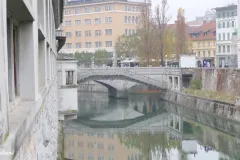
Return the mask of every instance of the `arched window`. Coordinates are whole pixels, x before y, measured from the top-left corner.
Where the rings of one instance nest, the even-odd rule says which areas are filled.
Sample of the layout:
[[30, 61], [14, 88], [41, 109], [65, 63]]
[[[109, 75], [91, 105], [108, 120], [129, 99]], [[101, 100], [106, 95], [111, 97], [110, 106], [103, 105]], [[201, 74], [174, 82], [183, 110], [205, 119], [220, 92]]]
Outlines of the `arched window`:
[[131, 23], [131, 16], [129, 16], [128, 19], [128, 23]]
[[135, 18], [136, 17], [132, 16], [132, 23], [135, 24]]

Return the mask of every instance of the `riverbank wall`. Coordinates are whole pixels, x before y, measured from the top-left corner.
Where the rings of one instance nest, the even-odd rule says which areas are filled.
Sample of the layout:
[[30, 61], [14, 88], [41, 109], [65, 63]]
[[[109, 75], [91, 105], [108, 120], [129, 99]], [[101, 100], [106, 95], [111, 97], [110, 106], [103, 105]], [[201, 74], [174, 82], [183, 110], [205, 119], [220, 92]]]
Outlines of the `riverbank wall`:
[[169, 91], [162, 91], [160, 94], [160, 99], [162, 99], [179, 105], [191, 108], [205, 112], [209, 114], [210, 114], [221, 117], [238, 122], [240, 122], [240, 108], [235, 106], [234, 104], [218, 101], [210, 99], [203, 98], [185, 94], [184, 93]]

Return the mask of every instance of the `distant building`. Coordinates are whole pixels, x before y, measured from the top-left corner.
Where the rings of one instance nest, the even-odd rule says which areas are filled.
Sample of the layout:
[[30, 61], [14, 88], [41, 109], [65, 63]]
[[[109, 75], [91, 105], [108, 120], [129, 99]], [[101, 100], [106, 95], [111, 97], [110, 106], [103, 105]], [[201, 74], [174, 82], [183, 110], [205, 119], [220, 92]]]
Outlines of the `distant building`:
[[237, 43], [233, 41], [236, 41], [237, 27], [238, 22], [237, 15], [237, 5], [230, 5], [223, 7], [215, 8], [217, 17], [216, 20], [216, 66], [219, 67], [237, 67]]
[[212, 66], [215, 64], [215, 59], [216, 49], [215, 45], [216, 37], [216, 25], [215, 21], [212, 21], [208, 23], [205, 23], [201, 26], [196, 28], [192, 28], [192, 30], [189, 34], [189, 38], [191, 42], [190, 48], [191, 46], [192, 51], [196, 56], [198, 61], [201, 66], [203, 66], [209, 62], [211, 67]]
[[73, 0], [71, 1], [65, 1], [64, 14], [64, 24], [62, 28], [66, 34], [67, 39], [65, 47], [60, 51], [66, 53], [72, 53], [85, 51], [86, 52], [95, 52], [96, 50], [103, 49], [107, 50], [112, 56], [114, 52], [114, 47], [118, 37], [122, 35], [130, 35], [136, 33], [136, 28], [139, 21], [141, 7], [146, 4], [142, 2], [133, 2], [126, 0], [115, 0], [111, 1], [107, 0]]
[[205, 23], [207, 23], [211, 21], [215, 21], [216, 17], [216, 15], [214, 11], [207, 10], [205, 13], [205, 15], [203, 16], [196, 17], [196, 18], [195, 20], [186, 22], [187, 25], [191, 27], [199, 27], [203, 25]]

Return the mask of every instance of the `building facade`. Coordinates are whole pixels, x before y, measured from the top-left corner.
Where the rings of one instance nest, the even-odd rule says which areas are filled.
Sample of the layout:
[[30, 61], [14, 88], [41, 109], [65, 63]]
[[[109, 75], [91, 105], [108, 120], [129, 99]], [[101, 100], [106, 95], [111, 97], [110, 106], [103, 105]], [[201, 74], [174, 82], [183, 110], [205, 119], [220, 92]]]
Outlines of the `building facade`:
[[58, 120], [56, 62], [56, 57], [60, 42], [56, 40], [55, 31], [62, 22], [63, 13], [63, 1], [59, 0], [5, 0], [1, 0], [0, 3], [0, 76], [0, 142], [1, 140], [0, 150], [8, 154], [0, 154], [0, 160], [17, 159], [50, 159], [55, 160], [57, 157], [57, 136]]
[[215, 44], [216, 40], [216, 25], [215, 21], [210, 21], [212, 22], [205, 23], [201, 26], [196, 28], [193, 28], [191, 32], [189, 34], [191, 43], [191, 47], [192, 51], [196, 56], [198, 60], [198, 63], [202, 65], [200, 66], [204, 66], [204, 63], [209, 62], [210, 62], [210, 66], [216, 65], [215, 64], [215, 60], [216, 48]]
[[62, 28], [66, 34], [67, 39], [65, 47], [60, 51], [64, 53], [87, 52], [91, 52], [93, 53], [97, 50], [106, 50], [110, 53], [114, 53], [114, 48], [118, 37], [124, 34], [129, 35], [136, 33], [136, 29], [139, 18], [141, 6], [145, 3], [135, 2], [131, 2], [127, 0], [111, 0], [113, 1], [105, 0], [101, 1], [95, 0], [87, 0], [85, 1], [79, 0], [77, 1], [70, 1], [66, 2], [64, 9], [64, 22]]
[[233, 67], [233, 68], [237, 67], [237, 51], [236, 49], [238, 44], [233, 42], [237, 39], [233, 37], [237, 35], [237, 26], [238, 22], [237, 13], [237, 5], [228, 5], [230, 6], [215, 8], [216, 12], [216, 67]]

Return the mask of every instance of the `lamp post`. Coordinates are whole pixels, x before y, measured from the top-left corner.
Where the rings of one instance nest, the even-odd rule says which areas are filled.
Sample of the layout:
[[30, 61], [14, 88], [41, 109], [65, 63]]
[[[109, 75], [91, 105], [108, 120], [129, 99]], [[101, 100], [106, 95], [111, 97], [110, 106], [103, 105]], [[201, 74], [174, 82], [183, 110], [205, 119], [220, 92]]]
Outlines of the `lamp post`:
[[166, 54], [165, 58], [166, 56], [166, 68], [168, 65], [168, 58], [167, 60], [168, 56]]
[[92, 68], [94, 68], [94, 57], [93, 55], [91, 59], [92, 61]]

